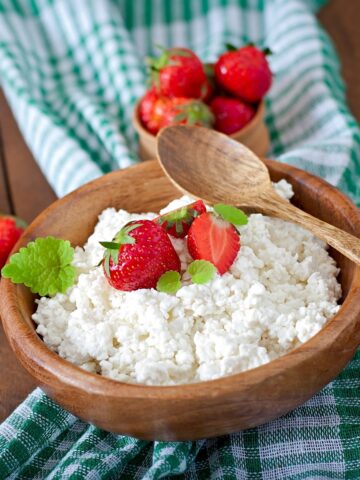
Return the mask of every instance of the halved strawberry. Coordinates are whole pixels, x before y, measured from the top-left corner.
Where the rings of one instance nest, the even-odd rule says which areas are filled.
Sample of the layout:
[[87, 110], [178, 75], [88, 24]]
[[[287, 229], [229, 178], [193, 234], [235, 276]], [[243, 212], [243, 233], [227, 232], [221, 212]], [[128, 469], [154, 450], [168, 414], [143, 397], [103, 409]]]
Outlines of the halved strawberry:
[[190, 227], [195, 218], [206, 211], [205, 203], [201, 200], [192, 203], [175, 210], [171, 211], [160, 216], [155, 218], [153, 221], [159, 225], [169, 234], [177, 238], [184, 238], [188, 233]]
[[195, 259], [201, 259], [209, 261], [215, 266], [221, 275], [228, 271], [235, 259], [240, 249], [240, 237], [235, 227], [231, 224], [213, 213], [203, 213], [194, 220], [188, 232], [187, 244], [190, 255]]

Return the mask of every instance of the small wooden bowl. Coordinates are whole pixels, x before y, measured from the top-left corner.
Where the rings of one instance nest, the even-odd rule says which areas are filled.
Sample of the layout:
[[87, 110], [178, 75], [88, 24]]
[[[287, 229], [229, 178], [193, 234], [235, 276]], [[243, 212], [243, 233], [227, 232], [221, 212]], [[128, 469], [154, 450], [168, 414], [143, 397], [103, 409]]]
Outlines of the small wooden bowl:
[[[47, 348], [35, 331], [31, 316], [35, 308], [34, 297], [27, 288], [3, 279], [0, 286], [0, 310], [5, 332], [17, 357], [46, 393], [65, 408], [81, 418], [109, 431], [151, 440], [188, 440], [217, 436], [256, 426], [280, 416], [306, 401], [336, 376], [351, 358], [360, 342], [360, 268], [336, 252], [331, 252], [341, 268], [340, 280], [343, 291], [343, 303], [337, 315], [312, 339], [289, 353], [267, 364], [246, 372], [211, 381], [179, 386], [159, 387], [125, 384], [87, 372], [64, 360]], [[109, 174], [86, 185], [53, 204], [35, 219], [17, 244], [16, 250], [35, 238], [50, 235], [70, 240], [73, 245], [83, 245], [93, 230], [99, 213], [107, 207], [123, 208], [133, 212], [156, 211], [180, 194], [163, 174], [157, 162], [152, 161]], [[321, 179], [288, 165], [267, 161], [273, 181], [284, 178], [291, 182], [295, 191], [294, 203], [310, 213], [355, 235], [360, 235], [360, 212], [344, 195]]]
[[[268, 131], [264, 121], [265, 107], [264, 102], [261, 102], [258, 107], [255, 115], [249, 123], [245, 127], [229, 136], [235, 140], [245, 145], [260, 157], [264, 157], [268, 151], [270, 143]], [[135, 106], [133, 116], [133, 125], [139, 136], [139, 155], [142, 160], [148, 160], [156, 157], [156, 136], [147, 131], [143, 126], [140, 120], [139, 113], [139, 105], [141, 100], [139, 100]]]

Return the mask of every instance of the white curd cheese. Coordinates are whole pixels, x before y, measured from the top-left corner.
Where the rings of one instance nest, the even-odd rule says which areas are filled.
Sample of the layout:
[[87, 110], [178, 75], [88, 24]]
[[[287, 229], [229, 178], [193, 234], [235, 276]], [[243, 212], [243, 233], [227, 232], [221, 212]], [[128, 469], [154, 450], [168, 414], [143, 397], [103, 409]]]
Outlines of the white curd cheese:
[[[76, 248], [74, 263], [78, 273], [77, 283], [65, 294], [58, 294], [52, 298], [41, 298], [33, 318], [38, 325], [37, 330], [48, 346], [62, 357], [85, 369], [125, 382], [153, 385], [173, 385], [213, 379], [257, 367], [287, 352], [315, 335], [339, 309], [337, 302], [341, 295], [341, 288], [336, 279], [339, 270], [327, 252], [325, 243], [317, 239], [310, 233], [291, 223], [257, 214], [250, 215], [248, 225], [241, 227], [241, 249], [229, 272], [221, 276], [217, 274], [209, 283], [201, 285], [192, 284], [186, 269], [192, 260], [182, 239], [171, 239], [181, 260], [183, 285], [176, 294], [171, 295], [151, 289], [126, 292], [116, 290], [108, 284], [101, 267], [96, 267], [104, 252], [98, 241], [112, 238], [125, 223], [142, 218], [152, 219], [157, 215], [150, 213], [138, 215], [109, 208], [101, 213], [98, 223], [84, 248]], [[291, 185], [282, 179], [276, 186], [279, 193], [289, 199], [292, 194]], [[162, 213], [191, 202], [190, 198], [185, 197], [172, 202]]]

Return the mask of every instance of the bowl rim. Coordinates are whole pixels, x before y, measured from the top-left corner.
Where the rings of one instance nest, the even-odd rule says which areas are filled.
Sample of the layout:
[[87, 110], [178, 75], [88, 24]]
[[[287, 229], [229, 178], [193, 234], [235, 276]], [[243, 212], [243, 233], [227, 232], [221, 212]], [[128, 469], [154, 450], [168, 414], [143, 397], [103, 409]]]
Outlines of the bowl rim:
[[[237, 140], [239, 139], [239, 135], [246, 136], [256, 128], [261, 121], [264, 116], [265, 112], [265, 101], [261, 100], [256, 106], [255, 114], [249, 122], [242, 128], [232, 133], [227, 135], [228, 136]], [[155, 142], [158, 134], [155, 135], [146, 130], [142, 123], [140, 119], [139, 112], [140, 103], [143, 97], [143, 96], [136, 101], [133, 111], [133, 115], [132, 119], [133, 125], [138, 134], [148, 139], [148, 141]]]
[[[320, 343], [323, 349], [328, 348], [342, 336], [348, 327], [348, 323], [343, 319], [357, 319], [360, 324], [360, 300], [356, 313], [353, 307], [360, 298], [360, 266], [355, 266], [353, 280], [348, 293], [337, 314], [329, 320], [319, 332], [308, 341], [276, 359], [258, 367], [246, 371], [215, 379], [187, 384], [164, 386], [152, 386], [141, 384], [133, 384], [122, 382], [84, 370], [80, 367], [62, 358], [56, 353], [50, 350], [32, 327], [28, 325], [22, 314], [20, 289], [25, 287], [13, 284], [9, 279], [2, 279], [0, 283], [0, 311], [5, 332], [13, 350], [20, 361], [31, 374], [37, 371], [36, 380], [40, 383], [39, 377], [45, 378], [47, 373], [60, 380], [64, 384], [101, 396], [116, 399], [136, 399], [143, 398], [159, 400], [179, 400], [188, 398], [199, 399], [205, 395], [217, 398], [233, 392], [235, 384], [248, 388], [274, 375], [274, 370], [278, 376], [284, 371], [298, 365], [299, 361], [308, 362], [314, 358]], [[35, 218], [14, 247], [13, 252], [17, 250], [31, 239], [32, 231], [55, 209], [69, 202], [78, 195], [84, 196], [91, 191], [104, 187], [109, 180], [113, 181], [134, 169], [150, 169], [156, 162], [155, 160], [138, 164], [123, 170], [112, 172], [88, 183], [53, 203]], [[267, 165], [275, 167], [280, 165], [284, 175], [297, 173], [301, 182], [306, 183], [310, 178], [314, 179], [324, 195], [330, 189], [335, 196], [337, 202], [341, 202], [345, 217], [349, 212], [356, 214], [354, 230], [354, 234], [360, 235], [360, 210], [340, 191], [322, 179], [290, 165], [267, 160]]]

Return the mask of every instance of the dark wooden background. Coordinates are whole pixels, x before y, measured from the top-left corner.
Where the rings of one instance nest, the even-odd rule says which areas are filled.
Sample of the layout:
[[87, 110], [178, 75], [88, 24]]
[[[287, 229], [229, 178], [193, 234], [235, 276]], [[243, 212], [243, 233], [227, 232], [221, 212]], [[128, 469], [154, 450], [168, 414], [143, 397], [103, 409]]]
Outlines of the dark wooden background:
[[[0, 211], [15, 214], [29, 222], [41, 211], [57, 198], [42, 175], [31, 154], [24, 142], [4, 97], [0, 92]], [[342, 62], [343, 77], [347, 86], [347, 96], [350, 107], [355, 117], [360, 121], [360, 31], [359, 27], [360, 15], [360, 0], [331, 0], [321, 11], [318, 18], [333, 39]], [[34, 382], [18, 363], [8, 345], [3, 332], [0, 326], [0, 362], [1, 366], [0, 383], [0, 422], [7, 417], [35, 386]]]

